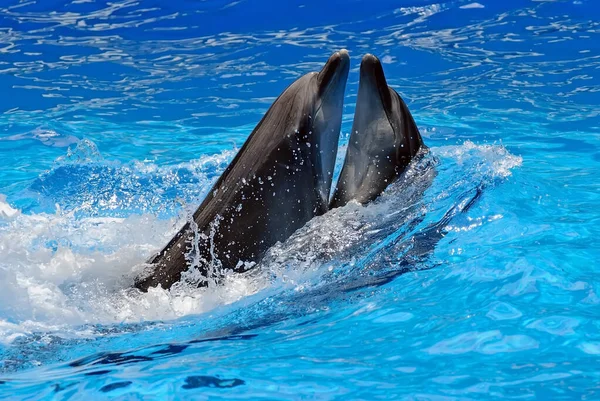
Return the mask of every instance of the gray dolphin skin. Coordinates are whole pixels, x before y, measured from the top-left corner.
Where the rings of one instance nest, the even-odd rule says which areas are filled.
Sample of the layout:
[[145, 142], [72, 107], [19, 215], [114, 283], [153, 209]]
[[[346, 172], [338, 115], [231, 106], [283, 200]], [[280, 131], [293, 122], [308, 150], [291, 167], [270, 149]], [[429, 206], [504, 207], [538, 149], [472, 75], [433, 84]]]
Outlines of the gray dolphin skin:
[[148, 262], [149, 266], [135, 281], [135, 287], [143, 291], [159, 285], [166, 289], [182, 279], [182, 274], [186, 271], [185, 279], [200, 286], [207, 285], [207, 278], [219, 278], [227, 268], [242, 273], [259, 261], [269, 247], [279, 241], [284, 241], [295, 231], [314, 217], [327, 211], [341, 123], [344, 94], [349, 68], [349, 57], [347, 51], [343, 50], [333, 54], [319, 73], [310, 73], [298, 79], [287, 88], [272, 105], [194, 214], [192, 221], [188, 222], [160, 252]]
[[360, 78], [354, 120], [343, 167], [330, 203], [330, 208], [341, 207], [351, 200], [355, 200], [362, 204], [370, 202], [379, 196], [405, 169], [421, 148], [425, 149], [422, 139], [412, 116], [403, 100], [394, 89], [388, 87], [380, 61], [377, 57], [368, 54], [363, 57], [360, 69]]

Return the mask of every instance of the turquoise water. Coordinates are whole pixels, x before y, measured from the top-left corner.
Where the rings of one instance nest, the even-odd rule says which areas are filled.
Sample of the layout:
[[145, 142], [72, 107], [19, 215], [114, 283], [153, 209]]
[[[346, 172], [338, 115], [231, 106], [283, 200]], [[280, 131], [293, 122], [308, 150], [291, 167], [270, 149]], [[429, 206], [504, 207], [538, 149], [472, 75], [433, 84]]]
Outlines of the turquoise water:
[[[600, 4], [594, 0], [568, 1], [491, 0], [467, 1], [247, 1], [29, 1], [7, 0], [0, 3], [0, 296], [0, 398], [5, 399], [337, 399], [472, 400], [497, 399], [600, 399], [600, 281], [595, 269], [600, 255]], [[348, 48], [352, 65], [347, 87], [338, 165], [342, 160], [354, 112], [360, 57], [370, 51], [381, 58], [389, 83], [404, 97], [431, 152], [411, 168], [421, 179], [398, 181], [376, 202], [363, 208], [353, 203], [311, 221], [285, 243], [273, 247], [255, 275], [228, 277], [223, 287], [200, 289], [183, 287], [140, 294], [129, 289], [134, 276], [148, 256], [164, 245], [193, 211], [277, 95], [299, 75], [319, 69], [333, 51]]]

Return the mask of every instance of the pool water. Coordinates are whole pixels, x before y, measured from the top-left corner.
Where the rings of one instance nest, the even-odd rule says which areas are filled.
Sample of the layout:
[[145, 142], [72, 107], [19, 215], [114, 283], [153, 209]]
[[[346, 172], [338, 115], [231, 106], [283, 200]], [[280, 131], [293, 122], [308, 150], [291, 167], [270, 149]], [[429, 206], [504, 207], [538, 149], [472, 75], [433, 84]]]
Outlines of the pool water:
[[[600, 280], [597, 273], [600, 246], [600, 4], [594, 0], [453, 0], [438, 3], [430, 0], [267, 1], [5, 0], [0, 5], [0, 274], [0, 399], [151, 399], [380, 399], [433, 400], [540, 399], [545, 400], [600, 399]], [[367, 51], [381, 58], [388, 81], [405, 99], [431, 151], [375, 202], [364, 207], [353, 203], [312, 220], [283, 244], [274, 245], [253, 275], [228, 275], [223, 286], [199, 289], [182, 286], [140, 294], [129, 287], [147, 257], [164, 245], [191, 214], [276, 97], [297, 77], [320, 68], [334, 50], [349, 49], [352, 65], [347, 87], [338, 162], [339, 172], [354, 112], [360, 59]]]

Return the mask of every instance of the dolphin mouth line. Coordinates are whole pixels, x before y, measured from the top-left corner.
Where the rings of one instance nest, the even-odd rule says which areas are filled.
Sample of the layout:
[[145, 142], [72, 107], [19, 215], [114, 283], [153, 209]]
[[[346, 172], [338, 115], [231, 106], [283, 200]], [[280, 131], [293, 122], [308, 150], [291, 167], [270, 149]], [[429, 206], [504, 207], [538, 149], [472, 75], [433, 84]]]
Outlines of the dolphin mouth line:
[[[394, 133], [394, 137], [397, 139], [396, 127], [392, 123], [391, 117], [390, 115], [392, 111], [390, 106], [388, 111], [388, 107], [384, 104], [383, 98], [384, 94], [382, 92], [383, 89], [380, 86], [378, 89], [380, 97], [380, 101], [382, 105], [383, 110], [385, 114], [389, 124], [392, 129]], [[397, 96], [395, 90], [392, 90], [386, 85], [385, 91], [386, 90], [391, 93], [390, 94], [390, 103], [391, 101], [391, 96]]]

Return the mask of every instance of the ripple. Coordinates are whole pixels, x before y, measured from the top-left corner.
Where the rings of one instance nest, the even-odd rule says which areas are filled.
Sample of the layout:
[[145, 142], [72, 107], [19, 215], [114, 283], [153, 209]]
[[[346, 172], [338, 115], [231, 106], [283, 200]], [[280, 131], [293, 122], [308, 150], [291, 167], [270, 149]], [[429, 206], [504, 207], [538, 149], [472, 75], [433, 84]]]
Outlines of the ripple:
[[552, 335], [564, 336], [573, 335], [577, 333], [573, 330], [581, 324], [577, 319], [560, 316], [552, 316], [539, 319], [531, 323], [526, 326], [527, 328], [531, 328], [548, 333]]
[[531, 337], [523, 335], [504, 335], [498, 330], [483, 332], [470, 332], [461, 334], [449, 339], [441, 341], [427, 349], [426, 352], [433, 355], [457, 355], [471, 352], [475, 352], [483, 354], [491, 354], [513, 352], [519, 352], [540, 347], [539, 343]]
[[592, 355], [600, 355], [600, 342], [586, 342], [579, 345], [578, 344], [578, 348], [582, 350], [584, 353]]
[[507, 320], [516, 319], [524, 315], [523, 313], [510, 304], [503, 302], [496, 302], [490, 309], [486, 316], [494, 320]]

